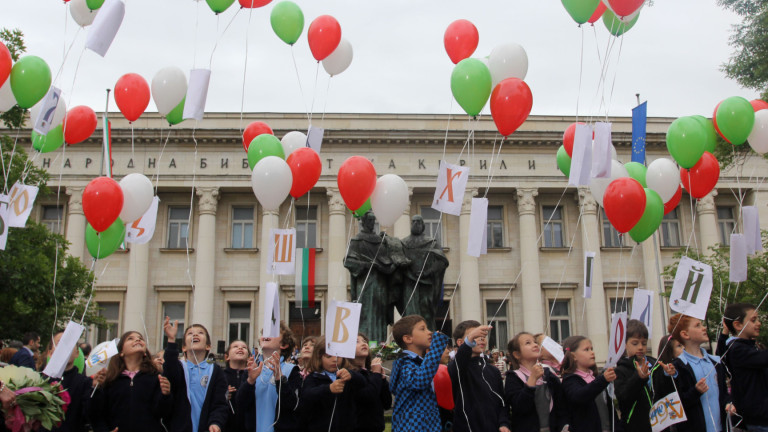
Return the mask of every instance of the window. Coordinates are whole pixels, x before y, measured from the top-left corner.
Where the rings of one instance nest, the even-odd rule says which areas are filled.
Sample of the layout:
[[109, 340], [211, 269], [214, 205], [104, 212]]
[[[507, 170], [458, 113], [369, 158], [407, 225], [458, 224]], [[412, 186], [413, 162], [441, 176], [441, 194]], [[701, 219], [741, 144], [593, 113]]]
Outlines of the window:
[[242, 340], [249, 346], [249, 342], [251, 314], [251, 303], [229, 303], [229, 330], [228, 343], [231, 343], [236, 340]]
[[543, 233], [544, 247], [563, 247], [564, 227], [564, 221], [562, 208], [558, 206], [543, 206]]
[[425, 227], [425, 235], [426, 235], [435, 239], [435, 247], [442, 247], [441, 225], [440, 221], [442, 216], [440, 212], [428, 206], [421, 206], [421, 215], [424, 221]]
[[[162, 323], [166, 316], [170, 318], [171, 323], [178, 319], [178, 329], [176, 341], [180, 348], [184, 337], [183, 332], [185, 328], [185, 322], [186, 304], [183, 302], [162, 302], [162, 314], [161, 321]], [[160, 333], [160, 338], [162, 341], [162, 346], [164, 350], [167, 346], [167, 339], [161, 324]]]
[[503, 206], [489, 206], [487, 214], [487, 248], [501, 248], [504, 246], [503, 235]]
[[678, 213], [678, 209], [674, 209], [664, 216], [661, 225], [661, 246], [668, 247], [676, 247], [681, 245], [680, 236], [680, 227]]
[[119, 330], [119, 322], [120, 302], [98, 302], [99, 310], [99, 315], [106, 320], [106, 325], [98, 328], [97, 335], [97, 343], [99, 343], [120, 337]]
[[247, 207], [234, 207], [232, 213], [232, 231], [231, 248], [238, 249], [248, 249], [253, 248], [253, 236], [254, 222], [253, 224], [254, 209], [252, 205]]
[[59, 205], [44, 205], [42, 208], [41, 224], [46, 226], [50, 232], [58, 234], [63, 234], [62, 230], [63, 222], [63, 206]]
[[295, 210], [296, 241], [296, 248], [313, 248], [317, 247], [317, 206], [313, 206], [303, 207], [297, 206]]
[[168, 233], [168, 238], [167, 247], [171, 249], [186, 249], [188, 246], [189, 221], [190, 211], [190, 207], [170, 207], [169, 210]]
[[550, 324], [550, 337], [560, 343], [571, 335], [569, 303], [569, 300], [549, 300]]
[[497, 300], [493, 300], [491, 301], [486, 301], [486, 322], [490, 321], [490, 325], [493, 327], [489, 335], [488, 344], [488, 349], [493, 349], [498, 348], [505, 351], [508, 340], [507, 307], [507, 303]]
[[720, 243], [726, 246], [730, 246], [730, 235], [734, 232], [736, 223], [734, 213], [734, 209], [730, 207], [717, 206], [717, 211], [718, 225], [720, 237]]
[[625, 298], [610, 298], [610, 313], [625, 312], [631, 312], [631, 297]]
[[611, 224], [607, 217], [604, 209], [602, 209], [602, 221], [603, 241], [605, 247], [621, 247], [623, 238], [615, 228]]

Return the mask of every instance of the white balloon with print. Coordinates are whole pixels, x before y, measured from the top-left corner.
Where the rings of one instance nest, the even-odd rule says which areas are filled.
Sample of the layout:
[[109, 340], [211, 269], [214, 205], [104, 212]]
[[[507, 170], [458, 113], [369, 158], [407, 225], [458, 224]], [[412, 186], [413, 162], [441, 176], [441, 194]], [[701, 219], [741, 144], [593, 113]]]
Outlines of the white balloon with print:
[[290, 154], [295, 150], [299, 148], [306, 147], [307, 135], [301, 132], [297, 131], [288, 132], [282, 139], [281, 143], [283, 147], [285, 158], [287, 159]]
[[17, 102], [12, 92], [11, 85], [10, 76], [0, 88], [0, 112], [4, 112], [9, 110], [15, 106]]
[[147, 177], [142, 174], [136, 173], [131, 173], [122, 178], [119, 183], [123, 193], [124, 199], [123, 207], [120, 214], [120, 218], [124, 223], [129, 224], [138, 219], [148, 210], [152, 203], [154, 195], [154, 191], [151, 181]]
[[395, 222], [407, 209], [409, 201], [409, 191], [406, 183], [400, 176], [393, 174], [386, 174], [378, 178], [374, 191], [370, 197], [372, 209], [381, 226], [393, 226]]
[[655, 160], [649, 164], [646, 174], [646, 181], [647, 187], [658, 193], [664, 203], [668, 202], [676, 193], [680, 184], [680, 171], [677, 165], [671, 159], [665, 158], [661, 158]]
[[70, 0], [70, 13], [75, 22], [81, 27], [85, 27], [91, 25], [95, 18], [97, 11], [91, 11], [87, 5], [86, 0]]
[[528, 69], [528, 58], [526, 52], [522, 46], [516, 43], [507, 43], [495, 47], [491, 52], [488, 58], [488, 67], [490, 71], [492, 79], [492, 88], [495, 88], [497, 84], [505, 79], [513, 77], [524, 80]]
[[760, 155], [762, 155], [768, 152], [768, 108], [755, 112], [755, 119], [753, 128], [748, 137], [748, 142], [751, 148]]
[[616, 179], [630, 176], [622, 163], [616, 160], [611, 160], [611, 178], [592, 178], [590, 181], [589, 187], [594, 199], [599, 203], [602, 208], [603, 205], [603, 197], [606, 189], [611, 182]]
[[[60, 97], [53, 118], [51, 122], [51, 130], [61, 124], [66, 114], [67, 110], [66, 104], [63, 97]], [[33, 126], [41, 112], [43, 102], [45, 101], [45, 97], [35, 105], [30, 109], [30, 126]]]
[[179, 67], [171, 66], [160, 70], [154, 75], [151, 85], [151, 93], [159, 114], [166, 115], [178, 105], [186, 95], [187, 91], [187, 79], [183, 71]]
[[265, 210], [277, 210], [288, 195], [291, 189], [292, 183], [292, 175], [291, 170], [287, 163], [282, 159], [276, 156], [267, 156], [260, 160], [253, 169], [251, 182], [253, 190], [256, 197]]
[[351, 64], [353, 57], [353, 49], [349, 41], [342, 37], [336, 49], [327, 57], [322, 61], [323, 67], [330, 76], [335, 76], [345, 71]]

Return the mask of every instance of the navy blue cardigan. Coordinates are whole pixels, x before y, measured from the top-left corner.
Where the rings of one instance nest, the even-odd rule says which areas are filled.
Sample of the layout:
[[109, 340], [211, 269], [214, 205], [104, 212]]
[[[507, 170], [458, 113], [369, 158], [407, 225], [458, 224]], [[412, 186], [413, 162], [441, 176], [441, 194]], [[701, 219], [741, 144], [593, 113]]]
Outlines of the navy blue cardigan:
[[[678, 374], [675, 380], [687, 420], [686, 422], [678, 423], [677, 428], [678, 432], [691, 432], [706, 431], [706, 418], [710, 415], [705, 410], [701, 403], [701, 398], [702, 394], [695, 388], [697, 381], [693, 370], [691, 366], [684, 362], [679, 357], [674, 360], [673, 364]], [[707, 357], [716, 369], [719, 394], [717, 396], [719, 400], [721, 425], [723, 431], [725, 431], [727, 420], [724, 408], [726, 404], [730, 402], [730, 398], [726, 382], [726, 372], [724, 366]]]
[[91, 401], [90, 415], [94, 432], [108, 432], [118, 428], [122, 431], [165, 432], [161, 419], [170, 414], [173, 404], [173, 395], [163, 395], [161, 391], [157, 373], [147, 374], [139, 371], [133, 379], [126, 375], [119, 375], [114, 381], [98, 387]]
[[[598, 375], [595, 380], [588, 384], [578, 375], [572, 373], [563, 375], [562, 384], [564, 394], [569, 413], [569, 428], [570, 432], [602, 432], [602, 425], [598, 409], [595, 400], [608, 386], [608, 381], [604, 378], [603, 374]], [[612, 401], [608, 398], [608, 407], [612, 416], [614, 413]], [[619, 430], [620, 423], [616, 422], [617, 430]]]
[[[506, 373], [505, 390], [505, 400], [511, 411], [511, 432], [540, 432], [539, 419], [535, 404], [535, 388], [525, 384], [513, 370]], [[563, 393], [561, 381], [550, 369], [545, 367], [543, 377], [549, 390], [553, 406], [549, 416], [549, 427], [551, 431], [560, 432], [568, 422], [563, 400]]]

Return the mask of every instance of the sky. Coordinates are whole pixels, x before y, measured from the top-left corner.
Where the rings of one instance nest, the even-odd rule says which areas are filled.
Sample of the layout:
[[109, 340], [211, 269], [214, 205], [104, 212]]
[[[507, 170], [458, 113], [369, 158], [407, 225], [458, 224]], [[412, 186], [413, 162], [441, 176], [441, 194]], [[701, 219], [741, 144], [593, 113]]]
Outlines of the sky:
[[[481, 39], [473, 57], [486, 57], [496, 45], [515, 41], [525, 48], [530, 64], [525, 80], [533, 92], [532, 115], [594, 115], [629, 116], [638, 99], [648, 100], [648, 116], [673, 117], [698, 114], [710, 117], [718, 101], [736, 95], [751, 99], [758, 97], [757, 91], [744, 89], [719, 71], [732, 52], [728, 44], [732, 24], [739, 22], [739, 17], [717, 6], [715, 0], [658, 0], [643, 9], [636, 25], [620, 39], [612, 38], [601, 21], [579, 28], [558, 0], [392, 0], [385, 2], [366, 0], [294, 0], [304, 12], [305, 26], [301, 39], [291, 48], [273, 33], [268, 17], [277, 0], [259, 9], [240, 9], [237, 1], [217, 17], [203, 0], [126, 0], [126, 14], [115, 40], [104, 58], [84, 48], [87, 29], [79, 29], [62, 0], [2, 0], [1, 27], [22, 29], [29, 53], [46, 59], [69, 107], [84, 104], [99, 112], [104, 110], [106, 92], [124, 73], [140, 73], [149, 83], [160, 68], [177, 65], [188, 74], [191, 68], [212, 69], [206, 112], [240, 112], [244, 112], [333, 113], [463, 113], [451, 96], [450, 79], [453, 66], [442, 45], [445, 28], [456, 19], [467, 19], [476, 25]], [[331, 79], [311, 56], [305, 32], [312, 20], [325, 13], [334, 16], [341, 24], [342, 34], [353, 46], [355, 56], [349, 69]], [[146, 112], [157, 111], [152, 101]], [[113, 99], [109, 111], [117, 110]]]

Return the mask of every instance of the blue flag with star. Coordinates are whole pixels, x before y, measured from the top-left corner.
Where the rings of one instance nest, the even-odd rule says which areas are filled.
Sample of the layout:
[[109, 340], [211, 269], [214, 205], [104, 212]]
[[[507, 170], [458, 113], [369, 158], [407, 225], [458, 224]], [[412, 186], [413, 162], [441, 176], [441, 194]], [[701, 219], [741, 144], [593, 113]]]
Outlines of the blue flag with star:
[[646, 138], [647, 108], [647, 101], [632, 109], [632, 148], [631, 161], [645, 164]]

